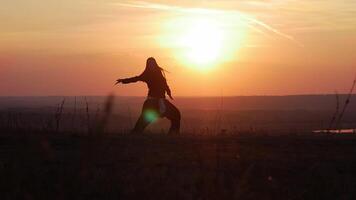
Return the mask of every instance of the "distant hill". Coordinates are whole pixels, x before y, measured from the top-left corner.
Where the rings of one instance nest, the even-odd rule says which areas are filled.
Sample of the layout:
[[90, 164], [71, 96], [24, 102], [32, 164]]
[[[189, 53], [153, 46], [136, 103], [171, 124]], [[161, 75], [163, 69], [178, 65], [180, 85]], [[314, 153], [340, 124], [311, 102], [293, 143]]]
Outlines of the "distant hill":
[[[316, 130], [323, 129], [329, 126], [331, 119], [335, 112], [336, 103], [336, 99], [335, 95], [297, 95], [293, 96], [252, 96], [220, 97], [177, 97], [173, 102], [180, 110], [182, 114], [182, 130], [194, 132], [198, 130], [204, 130], [208, 131], [221, 129], [234, 130], [249, 130], [253, 129], [266, 130], [273, 130], [274, 133], [292, 130]], [[0, 97], [0, 124], [8, 124], [8, 117], [22, 120], [22, 124], [41, 124], [45, 121], [53, 118], [63, 100], [65, 99], [63, 110], [62, 128], [71, 130], [73, 123], [80, 128], [87, 119], [87, 104], [89, 113], [90, 119], [94, 120], [103, 109], [107, 97], [103, 96], [77, 97], [70, 96], [66, 97]], [[141, 111], [145, 97], [116, 97], [114, 102], [113, 111], [109, 124], [110, 130], [114, 131], [126, 130], [131, 129]], [[356, 127], [356, 95], [353, 95], [350, 103], [341, 121], [343, 128], [352, 128]], [[158, 122], [164, 124], [151, 126], [159, 131], [163, 127], [168, 127], [167, 120], [158, 120]], [[346, 100], [346, 95], [339, 95], [340, 110]], [[76, 118], [77, 121], [72, 120]]]
[[[224, 97], [177, 97], [173, 102], [182, 109], [189, 110], [230, 110], [234, 111], [255, 110], [334, 110], [336, 106], [336, 99], [335, 95], [294, 95], [290, 96], [246, 96]], [[65, 97], [54, 96], [52, 97], [0, 97], [0, 109], [17, 108], [29, 108], [50, 107], [54, 107], [61, 102], [64, 98], [66, 99], [65, 106], [68, 107], [74, 107], [75, 97], [71, 96]], [[145, 98], [146, 97], [115, 97], [115, 107], [117, 111], [131, 109], [141, 109], [141, 105]], [[106, 96], [91, 96], [86, 98], [91, 106], [96, 106], [105, 102]], [[348, 111], [356, 111], [356, 95], [352, 95], [351, 101], [348, 107]], [[76, 97], [77, 107], [85, 106], [85, 97]], [[340, 106], [344, 104], [347, 95], [340, 95], [339, 98], [340, 102]]]

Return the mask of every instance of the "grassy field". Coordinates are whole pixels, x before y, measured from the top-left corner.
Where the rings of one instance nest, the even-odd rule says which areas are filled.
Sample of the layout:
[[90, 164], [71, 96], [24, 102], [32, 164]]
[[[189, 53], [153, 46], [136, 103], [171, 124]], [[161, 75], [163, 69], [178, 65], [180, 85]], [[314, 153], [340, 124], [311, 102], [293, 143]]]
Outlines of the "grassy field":
[[[328, 128], [355, 128], [355, 107], [346, 113], [341, 123], [336, 122], [330, 126], [330, 119], [335, 111], [328, 109], [331, 97], [271, 97], [263, 107], [258, 97], [236, 98], [226, 100], [231, 109], [193, 110], [188, 107], [198, 105], [195, 99], [182, 99], [176, 103], [182, 108], [182, 134], [173, 136], [164, 134], [168, 127], [167, 121], [159, 120], [150, 127], [144, 135], [131, 135], [127, 133], [132, 127], [139, 112], [138, 104], [142, 99], [128, 99], [136, 103], [133, 111], [125, 102], [125, 98], [119, 98], [117, 102], [112, 95], [106, 98], [67, 101], [60, 98], [0, 98], [0, 199], [180, 199], [284, 199], [356, 199], [356, 135], [328, 134], [316, 134], [311, 131]], [[204, 104], [212, 106], [217, 99], [198, 100]], [[270, 108], [276, 99], [287, 109], [282, 107]], [[324, 99], [325, 108], [316, 108], [320, 99]], [[233, 110], [242, 106], [250, 106], [251, 110]], [[237, 103], [242, 105], [233, 107]]]
[[192, 136], [188, 135], [172, 136], [154, 134], [138, 135], [102, 135], [82, 136], [66, 134], [16, 134], [6, 135], [4, 132], [0, 138], [0, 185], [1, 199], [356, 199], [356, 193], [356, 146], [356, 137], [336, 135], [302, 136]]

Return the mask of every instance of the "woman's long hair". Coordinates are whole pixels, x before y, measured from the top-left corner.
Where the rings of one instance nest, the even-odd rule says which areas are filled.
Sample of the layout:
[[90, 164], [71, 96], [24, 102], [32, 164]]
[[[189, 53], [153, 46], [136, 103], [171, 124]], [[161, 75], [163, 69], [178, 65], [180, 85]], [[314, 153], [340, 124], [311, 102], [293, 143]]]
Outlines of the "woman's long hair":
[[166, 71], [158, 65], [154, 57], [149, 57], [146, 62], [146, 66], [144, 71], [141, 75], [147, 78], [152, 79], [161, 79], [166, 80], [165, 75], [164, 71]]

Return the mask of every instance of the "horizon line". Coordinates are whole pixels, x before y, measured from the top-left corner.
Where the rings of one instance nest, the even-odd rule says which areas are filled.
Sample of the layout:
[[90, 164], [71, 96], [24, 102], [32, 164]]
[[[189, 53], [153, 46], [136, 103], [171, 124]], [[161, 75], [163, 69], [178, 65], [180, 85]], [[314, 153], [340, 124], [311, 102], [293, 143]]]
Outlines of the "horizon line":
[[[278, 97], [299, 96], [334, 96], [337, 94], [329, 93], [313, 93], [315, 94], [310, 93], [307, 93], [303, 94], [282, 94], [278, 95], [274, 94], [270, 94], [244, 95], [201, 95], [197, 96], [189, 95], [182, 95], [174, 96], [174, 98], [211, 98], [216, 97], [221, 98], [221, 97], [225, 98], [225, 97], [229, 98], [234, 97]], [[0, 95], [0, 98], [23, 97], [106, 97], [112, 95], [110, 94], [106, 95]], [[128, 97], [141, 98], [145, 98], [148, 96], [142, 95], [114, 95], [112, 96], [119, 97]], [[349, 95], [349, 93], [340, 93], [336, 95]], [[356, 95], [356, 94], [352, 93], [351, 95]]]

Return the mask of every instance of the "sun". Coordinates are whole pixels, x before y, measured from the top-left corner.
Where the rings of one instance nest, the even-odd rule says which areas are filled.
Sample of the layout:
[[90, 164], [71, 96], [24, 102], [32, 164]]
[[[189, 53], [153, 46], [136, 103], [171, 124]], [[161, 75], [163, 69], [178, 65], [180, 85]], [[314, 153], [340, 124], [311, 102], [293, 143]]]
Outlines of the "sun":
[[224, 33], [221, 27], [218, 26], [213, 20], [196, 20], [189, 23], [185, 32], [182, 33], [179, 40], [180, 43], [183, 48], [183, 54], [185, 58], [193, 64], [199, 65], [202, 68], [210, 66], [221, 58], [224, 44]]
[[223, 66], [223, 63], [238, 59], [238, 51], [243, 45], [246, 33], [246, 27], [241, 19], [222, 14], [217, 15], [211, 14], [204, 14], [200, 15], [194, 14], [190, 14], [182, 16], [169, 18], [164, 21], [161, 26], [162, 30], [160, 34], [158, 34], [157, 40], [161, 46], [167, 49], [167, 53], [171, 53], [180, 65], [192, 69], [197, 69], [200, 71], [210, 71], [210, 69], [220, 66]]

